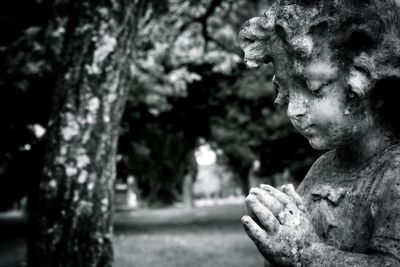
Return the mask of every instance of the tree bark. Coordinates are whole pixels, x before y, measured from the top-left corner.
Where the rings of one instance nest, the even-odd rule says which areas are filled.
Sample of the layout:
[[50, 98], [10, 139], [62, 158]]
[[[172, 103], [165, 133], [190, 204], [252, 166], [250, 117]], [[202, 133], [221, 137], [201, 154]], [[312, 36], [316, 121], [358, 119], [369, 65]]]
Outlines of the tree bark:
[[130, 78], [129, 65], [133, 48], [134, 27], [131, 25], [134, 1], [126, 0], [82, 0], [78, 1], [55, 1], [54, 9], [59, 12], [49, 23], [47, 32], [50, 38], [58, 34], [63, 34], [59, 54], [60, 65], [56, 70], [58, 74], [54, 94], [52, 112], [48, 130], [44, 167], [38, 191], [38, 197], [32, 204], [30, 215], [33, 231], [29, 245], [28, 262], [30, 266], [53, 267], [67, 267], [111, 266], [113, 257], [111, 240], [112, 230], [112, 200], [116, 153], [120, 121], [126, 100]]

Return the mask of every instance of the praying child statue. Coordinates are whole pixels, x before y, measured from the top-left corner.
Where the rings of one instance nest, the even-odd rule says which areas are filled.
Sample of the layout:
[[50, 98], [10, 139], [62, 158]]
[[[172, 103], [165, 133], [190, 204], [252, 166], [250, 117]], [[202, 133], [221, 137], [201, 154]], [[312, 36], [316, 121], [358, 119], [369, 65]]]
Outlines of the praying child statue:
[[400, 266], [400, 143], [400, 68], [400, 21], [399, 0], [276, 0], [263, 16], [251, 19], [244, 24], [239, 35], [239, 41], [244, 53], [244, 59], [249, 68], [272, 62], [275, 70], [274, 83], [278, 93], [275, 104], [287, 107], [287, 113], [294, 127], [307, 139], [313, 148], [328, 151], [316, 161], [296, 191], [290, 184], [277, 189], [265, 184], [251, 190], [246, 200], [249, 214], [241, 219], [247, 233], [266, 260], [276, 266]]

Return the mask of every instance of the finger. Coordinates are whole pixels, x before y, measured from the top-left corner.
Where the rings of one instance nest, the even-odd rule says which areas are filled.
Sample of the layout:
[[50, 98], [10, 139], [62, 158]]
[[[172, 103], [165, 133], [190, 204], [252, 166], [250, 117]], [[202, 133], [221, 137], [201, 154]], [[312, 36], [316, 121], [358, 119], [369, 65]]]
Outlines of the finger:
[[261, 203], [265, 206], [277, 217], [280, 212], [284, 209], [284, 207], [277, 199], [273, 197], [267, 192], [259, 188], [253, 188], [250, 190], [250, 194], [254, 194]]
[[263, 225], [262, 224], [260, 221], [254, 213], [250, 207], [251, 206], [247, 203], [247, 199], [246, 201], [246, 207], [248, 215], [259, 225]]
[[250, 212], [250, 214], [254, 214], [254, 215], [259, 221], [262, 227], [267, 231], [271, 232], [275, 232], [278, 228], [279, 226], [279, 222], [273, 213], [267, 208], [252, 194], [246, 198], [246, 204]]
[[269, 255], [274, 255], [274, 248], [277, 245], [273, 245], [271, 241], [273, 240], [269, 235], [268, 233], [263, 230], [260, 226], [255, 223], [253, 219], [248, 216], [242, 216], [242, 221], [245, 231], [249, 237], [254, 243], [261, 254], [262, 254], [267, 260]]
[[241, 220], [245, 230], [247, 234], [253, 241], [253, 242], [257, 243], [265, 241], [267, 238], [267, 234], [264, 229], [263, 229], [249, 216], [243, 216]]
[[289, 197], [289, 196], [275, 188], [269, 185], [261, 184], [260, 187], [262, 189], [269, 193], [272, 197], [276, 198], [279, 202], [285, 206], [286, 206], [293, 202]]
[[296, 204], [299, 208], [303, 208], [303, 202], [301, 198], [297, 193], [295, 190], [293, 185], [291, 184], [287, 184], [289, 185], [282, 185], [280, 189], [281, 189], [281, 191], [288, 195]]

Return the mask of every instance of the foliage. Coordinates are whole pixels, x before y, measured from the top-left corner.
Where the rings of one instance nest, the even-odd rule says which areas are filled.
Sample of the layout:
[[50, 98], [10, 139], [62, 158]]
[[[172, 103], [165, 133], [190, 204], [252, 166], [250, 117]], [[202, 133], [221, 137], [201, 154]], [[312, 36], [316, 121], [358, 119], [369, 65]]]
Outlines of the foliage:
[[[245, 71], [237, 41], [237, 34], [242, 23], [249, 18], [261, 14], [266, 7], [265, 1], [257, 0], [197, 0], [137, 0], [138, 7], [135, 11], [137, 35], [134, 47], [134, 59], [130, 67], [132, 78], [129, 97], [123, 119], [119, 151], [118, 176], [124, 180], [130, 173], [136, 176], [143, 198], [153, 203], [159, 200], [168, 203], [180, 198], [182, 177], [187, 171], [188, 155], [195, 149], [199, 137], [205, 138], [223, 150], [228, 164], [245, 180], [254, 159], [261, 158], [263, 176], [281, 172], [288, 166], [301, 177], [309, 164], [301, 161], [311, 155], [289, 125], [284, 112], [275, 110], [273, 105], [274, 93], [271, 82], [272, 70], [270, 65], [255, 71]], [[49, 18], [47, 1], [16, 1], [12, 7], [0, 9], [1, 26], [7, 30], [0, 44], [1, 76], [0, 116], [2, 123], [0, 144], [0, 180], [9, 182], [20, 176], [19, 181], [35, 181], [34, 175], [40, 168], [41, 141], [33, 130], [37, 126], [46, 127], [51, 106], [51, 94], [55, 77], [53, 60], [62, 43], [63, 30], [47, 33], [44, 29]], [[15, 196], [4, 195], [4, 199], [16, 199], [29, 192], [24, 189]], [[29, 172], [20, 174], [15, 166], [32, 166]], [[64, 13], [61, 0], [58, 12], [61, 17]], [[9, 189], [20, 183], [10, 182]], [[35, 11], [26, 14], [24, 10]]]
[[[292, 172], [298, 177], [302, 177], [310, 164], [309, 160], [303, 161], [311, 154], [310, 149], [304, 149], [305, 142], [296, 135], [290, 125], [283, 110], [276, 111], [273, 103], [275, 95], [271, 80], [273, 73], [272, 66], [266, 66], [255, 71], [245, 71], [237, 41], [237, 33], [241, 25], [246, 19], [261, 13], [265, 4], [258, 1], [230, 1], [226, 0], [194, 1], [183, 1], [175, 0], [169, 2], [166, 14], [147, 24], [139, 34], [136, 53], [136, 59], [132, 66], [132, 73], [135, 78], [135, 82], [124, 118], [125, 133], [121, 136], [120, 149], [123, 164], [119, 165], [120, 178], [126, 177], [128, 172], [134, 173], [142, 190], [142, 197], [151, 201], [156, 199], [166, 202], [170, 202], [179, 198], [188, 153], [193, 152], [199, 137], [205, 138], [223, 150], [226, 161], [239, 176], [246, 188], [248, 173], [255, 159], [262, 159], [261, 176], [282, 172], [289, 166], [294, 166]], [[297, 140], [290, 143], [290, 148], [283, 143], [288, 140]], [[169, 193], [160, 193], [164, 190]]]
[[41, 166], [41, 138], [43, 133], [37, 135], [36, 128], [43, 132], [43, 126], [47, 123], [50, 106], [51, 85], [54, 78], [51, 72], [51, 64], [46, 56], [46, 50], [43, 44], [44, 31], [47, 15], [46, 4], [35, 1], [7, 1], [0, 4], [0, 25], [3, 34], [0, 43], [0, 120], [1, 124], [0, 131], [0, 179], [2, 186], [0, 201], [0, 210], [9, 208], [13, 202], [30, 193], [32, 186], [37, 181]]
[[[125, 130], [120, 142], [120, 152], [123, 160], [119, 165], [119, 176], [126, 177], [128, 172], [134, 173], [142, 190], [142, 196], [152, 202], [157, 199], [169, 202], [177, 199], [180, 194], [183, 175], [187, 172], [187, 160], [195, 148], [199, 137], [210, 137], [209, 118], [215, 108], [209, 101], [210, 89], [217, 86], [215, 81], [223, 77], [227, 80], [238, 67], [241, 61], [240, 54], [236, 40], [236, 33], [248, 13], [242, 14], [244, 10], [255, 13], [258, 9], [257, 2], [217, 0], [197, 1], [172, 0], [168, 2], [168, 10], [165, 14], [140, 27], [135, 57], [131, 69], [135, 81], [124, 118], [123, 126]], [[242, 8], [246, 5], [247, 9]]]

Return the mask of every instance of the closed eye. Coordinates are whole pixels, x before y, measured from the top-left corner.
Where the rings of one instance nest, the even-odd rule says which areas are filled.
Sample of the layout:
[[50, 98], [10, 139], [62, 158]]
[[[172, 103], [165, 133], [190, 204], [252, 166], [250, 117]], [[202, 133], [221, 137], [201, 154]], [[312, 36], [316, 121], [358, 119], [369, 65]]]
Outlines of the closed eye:
[[330, 85], [331, 81], [326, 81], [328, 82], [324, 82], [320, 84], [320, 86], [313, 90], [310, 90], [313, 95], [317, 96], [321, 96], [322, 90], [328, 86]]

